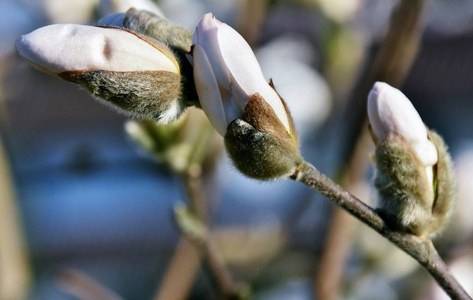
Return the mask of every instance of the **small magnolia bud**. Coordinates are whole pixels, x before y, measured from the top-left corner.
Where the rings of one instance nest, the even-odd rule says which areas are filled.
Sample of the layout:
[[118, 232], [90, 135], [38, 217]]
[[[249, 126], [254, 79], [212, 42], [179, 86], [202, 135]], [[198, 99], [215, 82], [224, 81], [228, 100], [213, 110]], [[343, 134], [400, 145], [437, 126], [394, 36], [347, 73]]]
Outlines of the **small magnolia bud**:
[[236, 167], [243, 173], [251, 177], [259, 179], [272, 179], [290, 175], [301, 160], [298, 149], [298, 141], [293, 122], [285, 103], [276, 91], [273, 85], [266, 82], [253, 52], [247, 42], [232, 28], [216, 19], [210, 13], [203, 16], [199, 23], [193, 36], [193, 49], [194, 79], [201, 106], [215, 128], [225, 139], [226, 147]]
[[373, 132], [373, 138], [377, 144], [375, 155], [376, 170], [375, 183], [379, 196], [378, 210], [388, 223], [395, 228], [423, 237], [432, 236], [438, 233], [443, 228], [451, 214], [454, 202], [454, 183], [451, 159], [444, 143], [440, 136], [426, 128], [412, 104], [400, 91], [384, 83], [377, 82], [368, 98], [368, 113]]
[[16, 44], [17, 50], [22, 57], [39, 70], [47, 73], [84, 86], [94, 95], [99, 97], [130, 115], [152, 119], [167, 123], [177, 118], [183, 111], [185, 106], [180, 96], [181, 88], [180, 67], [172, 52], [162, 44], [154, 40], [121, 28], [105, 28], [68, 24], [58, 24], [41, 28], [21, 37]]

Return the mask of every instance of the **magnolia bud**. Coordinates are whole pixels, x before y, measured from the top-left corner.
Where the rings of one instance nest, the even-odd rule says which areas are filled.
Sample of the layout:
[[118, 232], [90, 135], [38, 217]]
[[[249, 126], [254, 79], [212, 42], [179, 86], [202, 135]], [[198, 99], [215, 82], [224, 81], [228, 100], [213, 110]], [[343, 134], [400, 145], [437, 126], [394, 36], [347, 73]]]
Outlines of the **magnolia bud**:
[[181, 76], [181, 96], [187, 106], [199, 106], [193, 78], [193, 70], [191, 64], [187, 61], [186, 56], [190, 52], [192, 41], [192, 35], [188, 30], [178, 25], [172, 23], [164, 18], [145, 10], [138, 10], [131, 8], [124, 14], [122, 26], [127, 29], [156, 40], [170, 48], [176, 56], [180, 66]]
[[180, 67], [172, 51], [162, 44], [154, 40], [124, 29], [116, 28], [105, 28], [68, 24], [59, 24], [44, 27], [22, 37], [17, 41], [16, 46], [20, 55], [31, 64], [38, 69], [49, 74], [56, 75], [66, 80], [80, 84], [85, 87], [93, 94], [120, 108], [124, 112], [133, 116], [153, 119], [165, 123], [176, 119], [184, 110], [185, 106], [181, 98], [181, 84]]
[[198, 24], [192, 39], [194, 44], [193, 49], [194, 79], [201, 106], [218, 132], [225, 137], [225, 143], [228, 151], [237, 168], [243, 173], [251, 177], [259, 179], [271, 179], [290, 175], [301, 160], [299, 155], [297, 134], [294, 127], [293, 122], [285, 103], [276, 91], [273, 85], [266, 82], [253, 52], [247, 42], [232, 28], [216, 19], [210, 13], [203, 16]]
[[379, 201], [378, 210], [388, 223], [395, 228], [423, 237], [433, 236], [443, 228], [452, 212], [454, 200], [454, 183], [451, 159], [442, 138], [435, 133], [427, 129], [412, 104], [403, 93], [385, 83], [377, 82], [370, 93], [368, 99], [368, 114], [371, 125], [373, 138], [376, 144], [375, 161], [376, 165], [375, 184], [379, 194]]

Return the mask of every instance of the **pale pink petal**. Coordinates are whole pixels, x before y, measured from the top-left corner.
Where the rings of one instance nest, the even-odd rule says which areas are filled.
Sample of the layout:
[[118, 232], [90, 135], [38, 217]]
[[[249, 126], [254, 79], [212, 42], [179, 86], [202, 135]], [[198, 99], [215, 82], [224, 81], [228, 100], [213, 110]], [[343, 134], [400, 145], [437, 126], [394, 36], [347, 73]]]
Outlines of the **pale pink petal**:
[[290, 130], [288, 117], [284, 107], [278, 95], [269, 85], [265, 80], [258, 62], [251, 48], [241, 35], [237, 33], [234, 29], [227, 25], [222, 23], [219, 27], [218, 36], [218, 41], [221, 53], [225, 63], [232, 77], [232, 93], [236, 96], [235, 99], [240, 107], [246, 106], [250, 96], [256, 93], [260, 93], [263, 97], [272, 107], [278, 117], [289, 132]]
[[200, 103], [205, 113], [213, 125], [220, 134], [224, 137], [228, 125], [221, 96], [219, 90], [218, 84], [209, 61], [205, 52], [200, 45], [196, 44], [193, 49], [194, 73], [194, 77], [196, 89], [199, 96]]
[[179, 69], [178, 65], [159, 50], [130, 32], [116, 28], [104, 28], [81, 25], [67, 24], [57, 24], [40, 28], [27, 35], [22, 36], [17, 42], [16, 46], [20, 55], [33, 64], [53, 73], [59, 73], [67, 71], [102, 70], [113, 71], [133, 71], [164, 70], [177, 73]]
[[222, 86], [229, 87], [231, 83], [231, 79], [228, 70], [222, 57], [218, 43], [218, 38], [219, 24], [211, 13], [208, 13], [203, 16], [199, 22], [193, 35], [192, 40], [193, 44], [199, 44], [203, 49], [207, 55], [209, 61], [211, 65], [215, 75], [218, 81]]
[[376, 82], [368, 97], [368, 116], [374, 132], [378, 139], [384, 139], [390, 132], [394, 132], [404, 137], [410, 143], [425, 166], [431, 166], [438, 162], [438, 154], [436, 148], [431, 141], [428, 141], [427, 130], [420, 116], [408, 98], [400, 91], [383, 82]]
[[432, 166], [436, 164], [438, 160], [438, 155], [437, 150], [435, 146], [431, 141], [427, 140], [422, 142], [414, 143], [413, 146], [414, 149], [426, 167], [427, 166]]
[[368, 114], [375, 133], [378, 138], [382, 139], [390, 132], [395, 132], [401, 135], [409, 141], [423, 141], [427, 139], [427, 131], [423, 122], [415, 108], [406, 96], [400, 91], [383, 82], [376, 82], [368, 98]]

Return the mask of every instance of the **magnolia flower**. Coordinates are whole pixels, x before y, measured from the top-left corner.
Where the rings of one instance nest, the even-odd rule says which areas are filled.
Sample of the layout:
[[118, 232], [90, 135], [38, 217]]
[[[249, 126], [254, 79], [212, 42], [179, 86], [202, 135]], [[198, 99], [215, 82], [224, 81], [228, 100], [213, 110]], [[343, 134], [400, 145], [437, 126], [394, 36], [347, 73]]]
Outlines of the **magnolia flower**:
[[[400, 91], [383, 82], [376, 82], [368, 97], [368, 115], [373, 131], [375, 140], [383, 140], [391, 133], [398, 134], [408, 141], [414, 149], [419, 159], [424, 163], [429, 181], [433, 184], [433, 171], [432, 166], [436, 164], [438, 159], [437, 151], [435, 146], [428, 138], [427, 129], [415, 108], [406, 96]], [[432, 190], [434, 185], [431, 185]]]
[[234, 164], [242, 173], [253, 178], [266, 180], [290, 176], [301, 161], [299, 153], [297, 136], [292, 119], [283, 100], [274, 89], [272, 82], [268, 84], [264, 78], [260, 67], [248, 43], [233, 29], [217, 20], [210, 13], [203, 16], [197, 26], [192, 38], [194, 44], [192, 53], [194, 68], [194, 78], [196, 89], [201, 106], [215, 128], [224, 137], [227, 150]]
[[80, 25], [66, 24], [58, 24], [40, 28], [27, 35], [22, 36], [16, 43], [17, 50], [22, 57], [35, 67], [44, 72], [84, 86], [95, 95], [121, 108], [131, 115], [159, 120], [165, 123], [173, 120], [185, 109], [180, 97], [180, 67], [173, 53], [165, 46], [157, 41], [127, 30], [119, 28], [104, 28]]
[[443, 139], [436, 133], [426, 128], [419, 115], [411, 103], [403, 93], [385, 83], [377, 82], [370, 93], [368, 99], [368, 114], [372, 129], [372, 135], [376, 145], [375, 160], [376, 166], [375, 183], [379, 196], [378, 210], [389, 225], [395, 228], [418, 236], [422, 238], [433, 237], [443, 229], [452, 213], [455, 201], [455, 186], [451, 159]]
[[218, 132], [224, 136], [230, 123], [236, 119], [240, 119], [251, 96], [257, 93], [271, 106], [279, 120], [291, 135], [291, 129], [289, 117], [284, 104], [278, 94], [265, 80], [260, 67], [253, 52], [247, 42], [231, 27], [217, 20], [212, 14], [208, 13], [201, 18], [192, 39], [194, 46], [193, 50], [194, 78], [201, 106]]

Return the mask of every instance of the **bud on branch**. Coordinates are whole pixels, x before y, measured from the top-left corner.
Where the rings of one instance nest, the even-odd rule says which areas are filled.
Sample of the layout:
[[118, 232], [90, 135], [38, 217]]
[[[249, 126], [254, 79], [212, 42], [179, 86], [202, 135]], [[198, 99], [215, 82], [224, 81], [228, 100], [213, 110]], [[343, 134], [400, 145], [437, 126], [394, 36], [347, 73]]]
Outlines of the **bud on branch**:
[[81, 85], [88, 89], [92, 94], [105, 100], [109, 104], [132, 116], [156, 120], [166, 123], [176, 119], [186, 107], [181, 98], [181, 80], [179, 64], [173, 52], [164, 45], [155, 40], [125, 29], [112, 27], [108, 28], [69, 24], [58, 24], [40, 28], [20, 38], [16, 44], [19, 54], [32, 65], [41, 71]]
[[377, 146], [375, 154], [376, 169], [375, 184], [379, 194], [379, 205], [378, 210], [390, 225], [407, 232], [423, 237], [433, 236], [441, 230], [447, 222], [453, 209], [454, 199], [454, 183], [451, 159], [442, 138], [434, 132], [427, 129], [412, 104], [403, 93], [385, 83], [377, 82], [370, 93], [368, 99], [368, 113], [371, 125], [373, 138]]
[[231, 27], [219, 21], [209, 13], [203, 16], [197, 26], [192, 39], [194, 44], [192, 53], [194, 68], [194, 79], [201, 106], [218, 132], [225, 137], [225, 145], [236, 167], [243, 173], [251, 177], [259, 179], [271, 179], [290, 176], [301, 161], [298, 149], [298, 140], [293, 121], [284, 101], [275, 90], [273, 85], [266, 82], [255, 56], [247, 42]]

